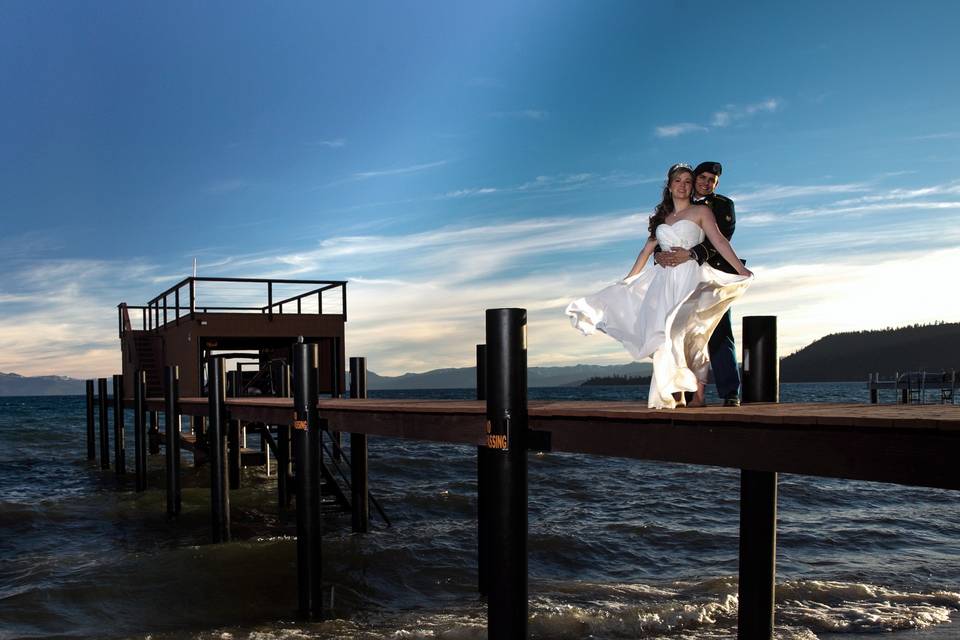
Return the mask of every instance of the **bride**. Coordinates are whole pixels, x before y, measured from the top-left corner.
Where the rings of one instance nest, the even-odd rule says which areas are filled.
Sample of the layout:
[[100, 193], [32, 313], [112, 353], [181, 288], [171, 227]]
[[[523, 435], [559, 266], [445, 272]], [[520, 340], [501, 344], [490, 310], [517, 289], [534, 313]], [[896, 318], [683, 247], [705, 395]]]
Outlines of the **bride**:
[[[707, 343], [717, 324], [732, 302], [744, 292], [754, 276], [737, 257], [728, 241], [718, 229], [712, 210], [708, 206], [692, 204], [693, 174], [691, 166], [681, 163], [670, 166], [661, 201], [650, 218], [648, 239], [630, 271], [624, 279], [594, 294], [571, 302], [565, 310], [573, 325], [586, 335], [601, 331], [622, 343], [635, 359], [653, 358], [653, 370], [648, 401], [649, 408], [671, 408], [684, 405], [684, 392], [695, 392], [690, 406], [703, 406], [709, 362]], [[645, 266], [659, 243], [661, 249], [680, 248], [688, 249], [702, 243], [705, 237], [710, 240], [721, 256], [737, 270], [737, 274], [729, 274], [692, 260], [673, 267]]]

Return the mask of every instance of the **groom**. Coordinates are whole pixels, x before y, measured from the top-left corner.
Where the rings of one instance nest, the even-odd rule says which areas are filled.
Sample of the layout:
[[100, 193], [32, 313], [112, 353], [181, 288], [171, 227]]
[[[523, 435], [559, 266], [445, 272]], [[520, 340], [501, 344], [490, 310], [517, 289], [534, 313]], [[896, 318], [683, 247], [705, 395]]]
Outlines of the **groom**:
[[[736, 351], [731, 322], [731, 312], [729, 308], [721, 319], [709, 341], [708, 348], [717, 391], [725, 406], [739, 406], [740, 376], [736, 358]], [[706, 204], [713, 212], [720, 232], [729, 240], [735, 231], [734, 202], [728, 197], [715, 193], [722, 170], [721, 164], [717, 162], [702, 162], [694, 169], [694, 204]], [[688, 250], [679, 248], [669, 251], [656, 250], [654, 261], [663, 267], [674, 266], [692, 259], [702, 265], [705, 261], [718, 270], [730, 273], [736, 273], [735, 269], [722, 258], [709, 240]]]

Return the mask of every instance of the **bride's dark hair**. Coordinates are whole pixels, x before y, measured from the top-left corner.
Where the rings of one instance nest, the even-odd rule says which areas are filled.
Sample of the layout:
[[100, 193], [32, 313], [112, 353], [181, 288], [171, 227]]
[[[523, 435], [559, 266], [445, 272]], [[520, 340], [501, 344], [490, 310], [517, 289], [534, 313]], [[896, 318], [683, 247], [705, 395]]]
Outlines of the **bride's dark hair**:
[[689, 173], [693, 178], [693, 171], [689, 164], [682, 163], [677, 163], [670, 167], [668, 171], [666, 182], [663, 189], [661, 202], [655, 208], [654, 213], [649, 219], [649, 230], [651, 239], [655, 239], [655, 232], [657, 227], [665, 222], [665, 218], [670, 214], [674, 212], [674, 205], [673, 198], [670, 192], [670, 184], [675, 175], [682, 172]]

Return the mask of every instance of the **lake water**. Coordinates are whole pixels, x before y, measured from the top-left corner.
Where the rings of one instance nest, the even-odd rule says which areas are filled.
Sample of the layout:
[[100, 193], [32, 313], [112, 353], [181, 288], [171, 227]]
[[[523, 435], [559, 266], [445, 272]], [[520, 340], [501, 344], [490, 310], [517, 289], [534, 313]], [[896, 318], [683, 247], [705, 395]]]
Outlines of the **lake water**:
[[[184, 455], [183, 514], [175, 521], [166, 519], [162, 455], [149, 457], [149, 490], [141, 494], [85, 459], [85, 413], [83, 397], [0, 398], [0, 638], [53, 637], [102, 638], [486, 638], [486, 608], [476, 591], [475, 448], [370, 438], [370, 487], [394, 523], [388, 529], [373, 514], [371, 534], [351, 535], [348, 513], [325, 521], [323, 572], [330, 619], [312, 624], [297, 619], [294, 513], [277, 513], [274, 480], [259, 469], [245, 469], [242, 488], [231, 493], [234, 542], [209, 545], [208, 468], [194, 469]], [[710, 639], [736, 636], [739, 473], [715, 468], [553, 453], [529, 456], [529, 589], [532, 638], [629, 638]], [[779, 488], [777, 635], [790, 640], [877, 638], [929, 640], [960, 637], [960, 511], [957, 492], [781, 474]], [[864, 383], [782, 385], [781, 401], [866, 402]], [[645, 400], [645, 389], [609, 388], [531, 388], [530, 399]], [[472, 398], [473, 390], [371, 392], [371, 397]], [[127, 416], [128, 467], [132, 467], [132, 415]]]

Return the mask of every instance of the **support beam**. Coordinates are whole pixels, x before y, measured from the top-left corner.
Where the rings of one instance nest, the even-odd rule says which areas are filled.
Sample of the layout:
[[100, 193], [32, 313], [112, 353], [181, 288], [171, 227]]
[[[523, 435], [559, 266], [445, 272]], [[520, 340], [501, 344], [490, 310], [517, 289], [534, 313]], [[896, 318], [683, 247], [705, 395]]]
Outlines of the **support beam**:
[[99, 428], [100, 450], [100, 466], [102, 470], [108, 470], [110, 465], [109, 454], [109, 439], [107, 382], [107, 378], [98, 378], [98, 385]]
[[320, 421], [317, 408], [318, 392], [317, 386], [318, 370], [317, 345], [300, 342], [294, 346], [294, 360], [293, 377], [295, 418], [293, 428], [293, 440], [296, 469], [298, 600], [300, 614], [310, 619], [319, 619], [322, 615], [322, 599], [321, 595], [322, 577], [321, 562], [322, 552], [320, 494]]
[[[241, 485], [241, 434], [242, 428], [239, 420], [230, 419], [227, 426], [228, 452], [229, 488], [233, 490], [239, 489]], [[240, 387], [241, 381], [240, 370], [227, 373], [228, 385], [231, 397], [240, 397]]]
[[[356, 433], [350, 433], [350, 444], [352, 529], [356, 533], [366, 533], [369, 529], [369, 489], [368, 466], [368, 446], [366, 434]], [[350, 398], [367, 398], [367, 370], [365, 357], [350, 357]]]
[[487, 445], [490, 450], [489, 535], [489, 565], [488, 634], [490, 638], [522, 639], [528, 637], [527, 514], [527, 462], [526, 439], [527, 423], [526, 309], [491, 309], [486, 311], [487, 379]]
[[[738, 596], [738, 640], [772, 640], [774, 627], [777, 489], [777, 472], [742, 469], [741, 473], [740, 544]], [[762, 402], [779, 402], [779, 360], [777, 354], [777, 335], [776, 316], [753, 316], [743, 318], [743, 404]]]
[[227, 412], [225, 404], [225, 392], [226, 384], [223, 358], [215, 357], [208, 360], [208, 381], [209, 419], [207, 435], [209, 461], [211, 476], [211, 518], [212, 540], [215, 543], [230, 541], [230, 505], [227, 474], [226, 445], [226, 436]]
[[135, 374], [133, 389], [134, 395], [134, 425], [135, 447], [135, 490], [140, 493], [146, 489], [147, 444], [146, 421], [146, 372], [138, 369]]
[[[477, 552], [478, 574], [478, 592], [485, 597], [489, 592], [489, 570], [488, 566], [489, 558], [489, 516], [488, 512], [489, 476], [489, 449], [484, 446], [477, 446]], [[476, 400], [486, 400], [486, 346], [479, 343], [476, 347]]]
[[166, 488], [166, 501], [167, 515], [171, 517], [176, 516], [181, 512], [180, 457], [180, 415], [178, 411], [179, 397], [178, 391], [179, 373], [179, 366], [164, 366], [165, 418]]
[[90, 379], [85, 383], [86, 399], [86, 433], [87, 455], [88, 460], [95, 461], [96, 457], [96, 442], [94, 412], [94, 380]]
[[116, 374], [112, 377], [113, 389], [114, 438], [114, 467], [116, 476], [123, 476], [126, 474], [125, 463], [125, 442], [124, 421], [125, 413], [123, 397], [123, 387], [122, 375]]
[[159, 437], [159, 411], [149, 411], [149, 430], [148, 434], [149, 450], [149, 454], [156, 455], [160, 453]]

